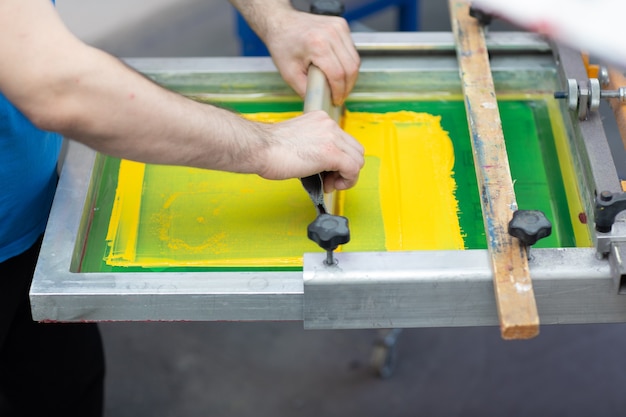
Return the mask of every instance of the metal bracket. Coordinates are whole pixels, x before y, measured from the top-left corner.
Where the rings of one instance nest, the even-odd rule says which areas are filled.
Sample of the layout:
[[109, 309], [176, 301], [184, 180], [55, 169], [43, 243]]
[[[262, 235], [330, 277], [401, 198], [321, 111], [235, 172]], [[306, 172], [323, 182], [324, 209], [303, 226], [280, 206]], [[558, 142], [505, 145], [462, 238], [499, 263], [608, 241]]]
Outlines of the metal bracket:
[[611, 245], [621, 242], [626, 242], [626, 222], [617, 219], [609, 232], [605, 233], [599, 232], [596, 233], [596, 256], [600, 259], [605, 258], [611, 251]]
[[593, 112], [599, 110], [601, 99], [618, 98], [622, 103], [626, 102], [626, 87], [621, 87], [616, 90], [602, 90], [601, 83], [605, 86], [607, 82], [605, 79], [601, 80], [594, 78], [579, 81], [571, 78], [567, 80], [567, 91], [554, 92], [554, 97], [558, 99], [568, 99], [568, 108], [573, 111], [578, 112], [578, 117], [581, 121], [587, 119], [589, 112]]
[[[493, 277], [487, 250], [466, 250], [462, 251], [363, 252], [340, 252], [336, 254], [340, 261], [337, 267], [325, 266], [323, 253], [308, 253], [304, 254], [302, 321], [305, 329], [354, 329], [358, 328], [381, 329], [425, 327], [496, 326], [498, 322], [493, 286]], [[555, 324], [616, 321], [623, 322], [626, 315], [626, 304], [623, 297], [617, 294], [607, 259], [597, 259], [594, 248], [565, 248], [553, 249], [533, 248], [533, 259], [529, 263], [542, 324]]]
[[604, 190], [596, 199], [595, 210], [595, 227], [597, 232], [597, 240], [596, 245], [598, 258], [608, 257], [611, 270], [611, 275], [615, 284], [618, 294], [626, 294], [626, 265], [622, 262], [626, 257], [626, 222], [622, 221], [616, 221], [618, 215], [626, 210], [626, 193], [612, 193]]
[[611, 274], [614, 282], [614, 285], [618, 294], [622, 295], [626, 294], [626, 266], [623, 260], [626, 259], [626, 242], [613, 242], [610, 247], [609, 262]]

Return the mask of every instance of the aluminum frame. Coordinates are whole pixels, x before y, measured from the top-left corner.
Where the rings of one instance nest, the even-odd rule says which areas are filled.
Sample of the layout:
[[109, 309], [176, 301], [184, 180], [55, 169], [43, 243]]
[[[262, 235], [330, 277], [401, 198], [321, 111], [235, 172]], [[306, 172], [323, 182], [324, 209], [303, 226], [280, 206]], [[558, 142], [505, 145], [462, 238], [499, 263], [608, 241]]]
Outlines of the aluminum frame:
[[[89, 215], [90, 187], [96, 152], [72, 141], [66, 158], [30, 293], [33, 316], [38, 321], [107, 321], [164, 320], [223, 321], [302, 320], [306, 328], [354, 328], [497, 325], [497, 318], [492, 281], [486, 251], [452, 251], [377, 253], [337, 253], [338, 268], [322, 267], [323, 253], [304, 254], [304, 272], [74, 273], [78, 255], [74, 244], [83, 240]], [[352, 97], [421, 97], [434, 94], [461, 94], [453, 41], [450, 33], [394, 33], [390, 34], [354, 34], [355, 43], [363, 55], [362, 71]], [[594, 248], [532, 250], [531, 269], [541, 320], [543, 324], [617, 322], [626, 320], [626, 300], [617, 296], [607, 260], [597, 258]], [[270, 58], [128, 59], [127, 63], [168, 88], [199, 98], [254, 100], [281, 97], [293, 99], [293, 92], [282, 82]], [[493, 32], [487, 39], [492, 57], [492, 67], [497, 91], [520, 90], [551, 92], [557, 88], [555, 73], [557, 69], [548, 44], [536, 35]]]

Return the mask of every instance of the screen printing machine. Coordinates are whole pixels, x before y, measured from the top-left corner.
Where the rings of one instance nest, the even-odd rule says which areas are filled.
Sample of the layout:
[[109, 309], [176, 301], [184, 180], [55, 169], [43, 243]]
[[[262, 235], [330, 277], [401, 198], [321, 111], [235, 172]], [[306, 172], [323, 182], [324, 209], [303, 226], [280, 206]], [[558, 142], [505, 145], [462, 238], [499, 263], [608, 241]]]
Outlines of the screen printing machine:
[[[429, 209], [439, 210], [433, 191], [423, 192], [411, 182], [417, 164], [406, 163], [386, 177], [361, 174], [369, 188], [333, 197], [345, 205], [339, 212], [349, 220], [350, 243], [314, 236], [322, 248], [307, 239], [307, 226], [317, 215], [300, 183], [279, 199], [281, 209], [260, 207], [266, 200], [249, 200], [251, 176], [237, 175], [235, 181], [195, 177], [170, 184], [166, 179], [177, 174], [143, 166], [138, 180], [124, 163], [70, 142], [30, 294], [34, 320], [45, 322], [120, 321], [302, 321], [305, 329], [387, 329], [499, 325], [504, 339], [530, 338], [538, 334], [539, 325], [626, 322], [626, 224], [620, 213], [626, 208], [626, 199], [598, 110], [602, 98], [610, 99], [618, 117], [625, 97], [622, 72], [591, 67], [579, 51], [558, 45], [530, 32], [487, 32], [462, 1], [451, 1], [452, 33], [354, 33], [354, 40], [362, 58], [361, 75], [345, 107], [349, 112], [407, 110], [436, 114], [454, 142], [454, 174], [463, 247], [415, 249], [402, 243], [423, 230], [412, 230], [414, 216], [430, 222]], [[302, 111], [303, 102], [284, 84], [269, 57], [236, 57], [232, 58], [129, 59], [127, 63], [165, 87], [196, 99], [251, 113], [257, 111]], [[326, 81], [316, 84], [310, 79], [305, 105], [330, 111]], [[198, 220], [166, 245], [148, 241], [173, 232], [177, 214]], [[199, 200], [208, 212], [237, 212], [223, 221], [227, 230], [204, 228], [212, 219], [221, 224], [223, 218], [197, 214]], [[233, 246], [246, 246], [251, 254], [238, 255], [243, 261], [233, 263], [222, 239], [237, 233]], [[384, 199], [402, 194], [409, 206], [386, 211]], [[399, 244], [389, 245], [389, 231], [402, 222]], [[150, 219], [168, 217], [167, 227], [151, 232]], [[219, 182], [225, 189], [202, 200], [196, 197]], [[181, 264], [172, 256], [181, 245], [188, 249]], [[270, 261], [249, 261], [259, 252]], [[296, 210], [304, 223], [290, 220]], [[298, 243], [280, 240], [282, 235], [293, 237]]]

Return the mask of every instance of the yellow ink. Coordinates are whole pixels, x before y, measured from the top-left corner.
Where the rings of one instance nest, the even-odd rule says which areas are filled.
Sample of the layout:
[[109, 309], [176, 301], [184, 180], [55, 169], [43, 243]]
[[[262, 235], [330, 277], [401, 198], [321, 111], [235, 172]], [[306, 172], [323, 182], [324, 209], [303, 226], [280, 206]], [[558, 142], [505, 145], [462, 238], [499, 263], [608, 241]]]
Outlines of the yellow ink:
[[137, 231], [140, 224], [139, 209], [141, 201], [143, 178], [145, 170], [145, 164], [129, 161], [125, 161], [120, 167], [118, 185], [117, 189], [109, 227], [106, 239], [109, 242], [110, 250], [106, 261], [112, 263], [118, 262], [127, 263], [125, 262], [133, 263], [136, 257]]
[[[170, 266], [270, 266], [302, 266], [302, 253], [322, 250], [306, 237], [306, 227], [316, 216], [313, 206], [298, 180], [268, 181], [255, 176], [177, 167], [146, 165], [122, 160], [114, 205], [107, 236], [109, 249], [105, 259], [107, 264], [117, 266], [165, 267]], [[454, 153], [451, 140], [441, 126], [439, 117], [423, 113], [402, 111], [384, 114], [347, 112], [343, 121], [344, 129], [359, 140], [366, 148], [366, 163], [356, 187], [334, 197], [335, 211], [349, 217], [352, 239], [346, 248], [355, 251], [464, 249], [458, 218], [458, 205], [454, 195], [456, 185], [453, 178]], [[271, 123], [294, 117], [299, 113], [259, 113], [247, 115], [250, 119]]]
[[584, 247], [592, 246], [590, 234], [586, 224], [576, 221], [581, 213], [585, 213], [585, 210], [580, 199], [575, 182], [576, 175], [574, 171], [572, 158], [568, 148], [566, 128], [563, 123], [562, 118], [558, 117], [559, 113], [559, 103], [555, 100], [546, 100], [550, 116], [551, 126], [555, 134], [555, 144], [559, 161], [560, 170], [564, 179], [564, 185], [566, 193], [567, 203], [571, 219], [573, 219], [572, 224], [575, 239], [577, 246]]
[[[384, 220], [384, 235], [376, 238], [383, 238], [387, 251], [413, 250], [463, 249], [464, 245], [458, 219], [458, 204], [454, 194], [456, 186], [453, 176], [454, 152], [451, 140], [440, 125], [440, 117], [422, 113], [402, 111], [391, 113], [378, 114], [368, 113], [349, 113], [344, 120], [344, 129], [357, 138], [365, 147], [368, 158], [365, 169], [377, 158], [378, 178], [358, 183], [354, 190], [348, 190], [345, 199], [350, 202], [351, 195], [359, 192], [360, 188], [372, 185], [378, 189], [381, 214], [376, 213]], [[365, 227], [358, 232], [367, 235], [369, 231]], [[354, 209], [345, 214], [350, 220]]]

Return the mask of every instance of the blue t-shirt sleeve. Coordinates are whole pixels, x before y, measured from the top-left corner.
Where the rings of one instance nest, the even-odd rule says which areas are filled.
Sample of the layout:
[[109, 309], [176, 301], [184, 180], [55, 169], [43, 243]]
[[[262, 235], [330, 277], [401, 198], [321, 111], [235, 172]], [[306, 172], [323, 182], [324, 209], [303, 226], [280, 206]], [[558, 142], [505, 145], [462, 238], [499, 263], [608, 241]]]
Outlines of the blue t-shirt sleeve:
[[1, 191], [0, 196], [0, 262], [17, 255], [29, 248], [44, 231], [55, 190], [57, 179], [56, 166], [62, 142], [60, 135], [38, 129], [0, 93], [0, 187]]

